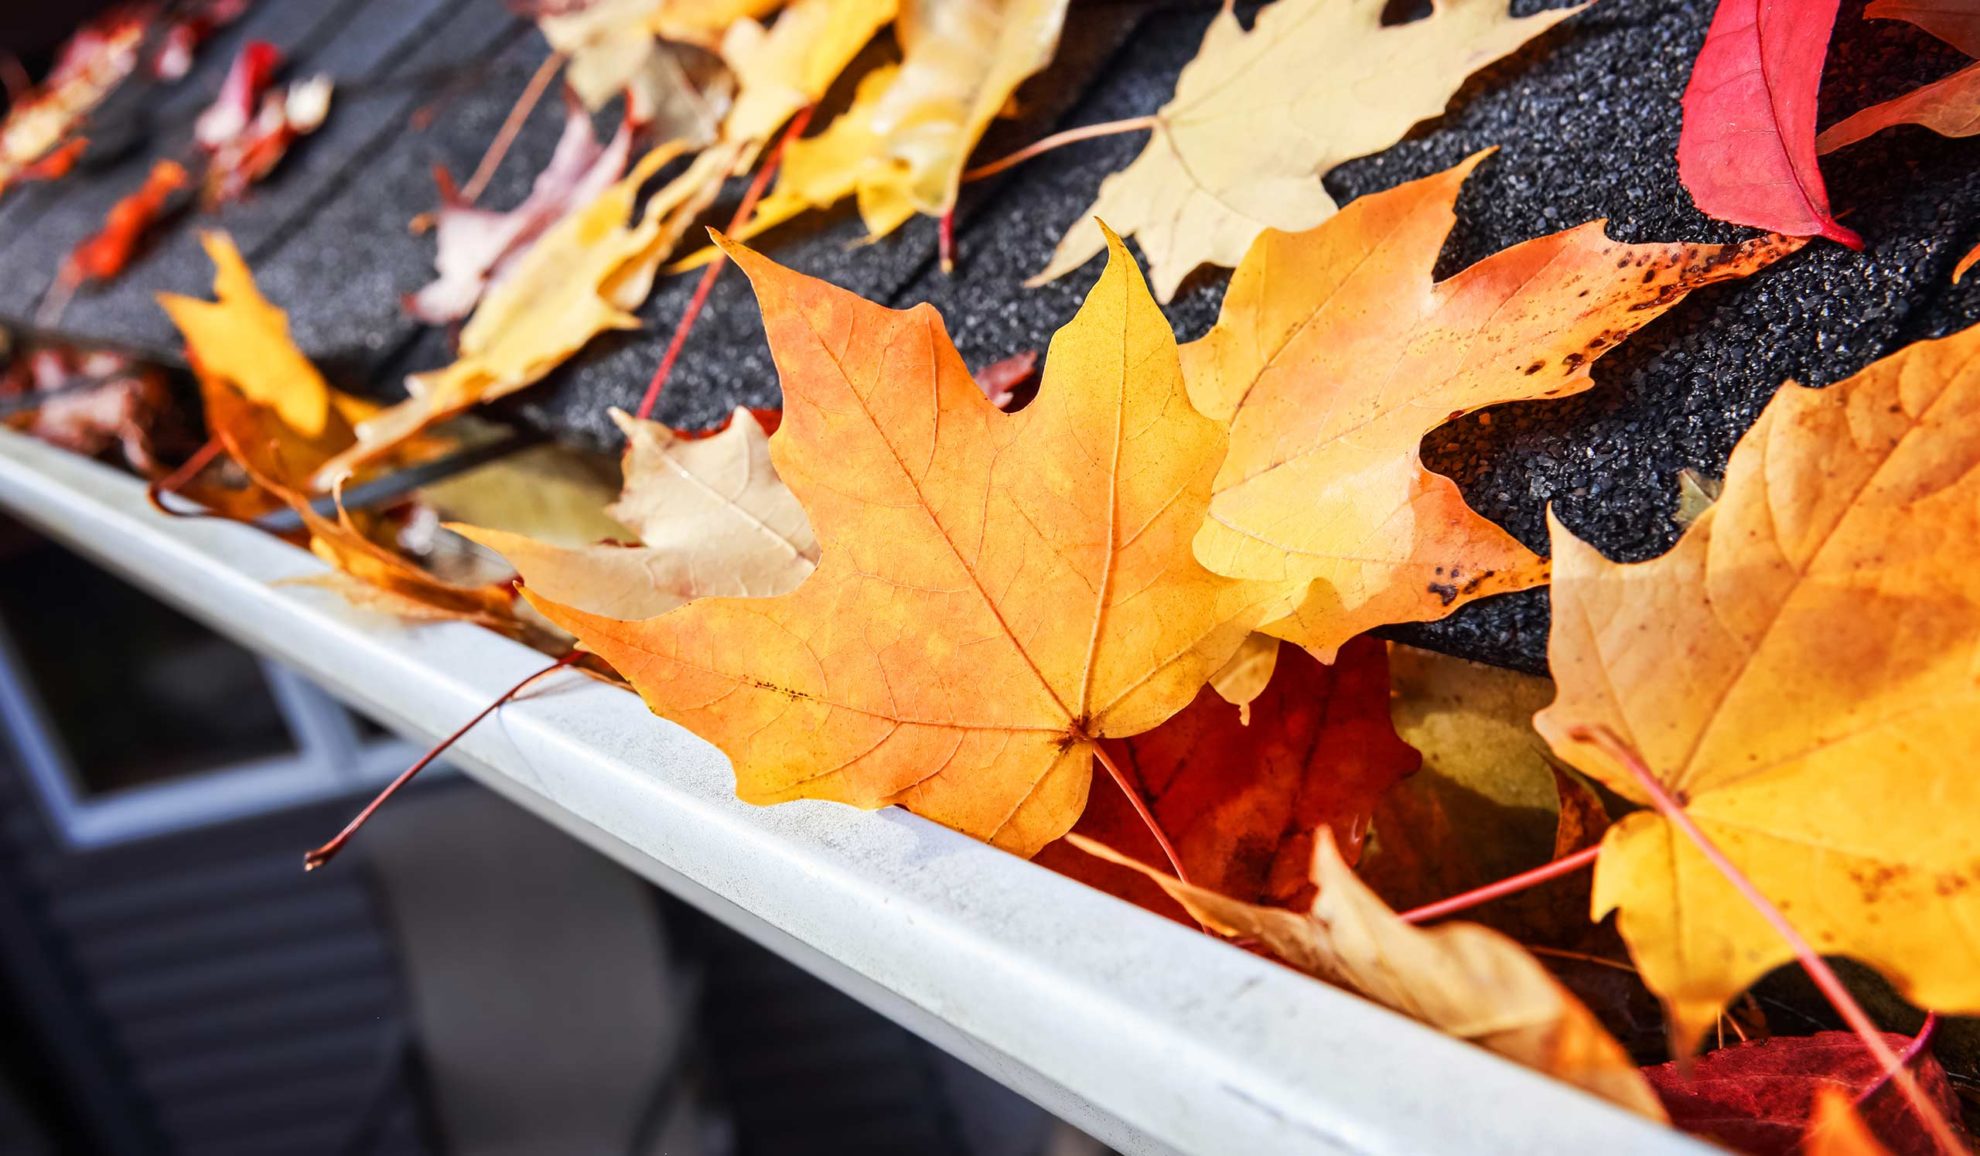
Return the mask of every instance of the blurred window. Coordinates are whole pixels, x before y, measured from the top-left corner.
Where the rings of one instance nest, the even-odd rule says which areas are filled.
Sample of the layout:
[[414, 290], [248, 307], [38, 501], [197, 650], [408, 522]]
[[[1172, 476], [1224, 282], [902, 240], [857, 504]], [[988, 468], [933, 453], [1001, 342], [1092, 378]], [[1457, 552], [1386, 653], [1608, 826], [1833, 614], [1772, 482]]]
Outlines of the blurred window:
[[375, 724], [356, 717], [299, 676], [259, 658], [103, 569], [12, 522], [0, 524], [0, 723], [57, 829], [72, 845], [96, 846], [196, 827], [368, 790], [403, 768], [414, 752]]

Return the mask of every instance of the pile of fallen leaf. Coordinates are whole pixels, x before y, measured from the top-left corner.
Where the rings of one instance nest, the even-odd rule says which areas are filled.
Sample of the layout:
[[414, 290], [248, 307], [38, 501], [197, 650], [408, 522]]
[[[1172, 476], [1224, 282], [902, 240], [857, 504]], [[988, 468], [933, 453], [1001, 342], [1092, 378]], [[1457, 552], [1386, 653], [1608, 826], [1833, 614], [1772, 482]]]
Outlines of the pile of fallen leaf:
[[[1618, 565], [1554, 524], [1549, 562], [1485, 519], [1418, 457], [1426, 433], [1475, 410], [1590, 390], [1592, 363], [1700, 288], [1754, 274], [1810, 245], [1856, 240], [1829, 212], [1817, 158], [1895, 122], [1980, 132], [1980, 65], [1815, 134], [1814, 103], [1835, 0], [1722, 0], [1686, 98], [1680, 172], [1702, 210], [1769, 231], [1737, 245], [1613, 242], [1597, 220], [1515, 245], [1437, 281], [1460, 187], [1487, 157], [1337, 206], [1318, 177], [1438, 115], [1470, 74], [1578, 10], [1512, 18], [1501, 0], [1453, 0], [1425, 19], [1389, 27], [1374, 0], [1278, 0], [1247, 30], [1227, 7], [1160, 110], [1024, 152], [1113, 131], [1149, 131], [1148, 146], [1068, 231], [1044, 279], [1107, 263], [1042, 358], [1023, 350], [973, 376], [929, 306], [896, 312], [785, 268], [741, 240], [850, 197], [875, 238], [927, 214], [945, 231], [962, 182], [1024, 158], [969, 168], [977, 141], [1027, 78], [1051, 65], [1065, 0], [598, 0], [539, 9], [551, 57], [518, 114], [563, 70], [569, 107], [562, 142], [523, 203], [494, 211], [442, 174], [434, 281], [405, 299], [416, 317], [460, 325], [456, 361], [408, 380], [409, 399], [386, 408], [336, 391], [300, 351], [229, 240], [209, 235], [216, 299], [164, 298], [196, 371], [210, 442], [154, 486], [160, 503], [251, 521], [283, 511], [353, 599], [404, 617], [470, 620], [586, 663], [729, 755], [742, 799], [899, 806], [1349, 990], [1637, 1112], [1754, 1152], [1965, 1151], [1961, 1104], [1931, 1048], [1944, 1017], [1980, 1014], [1980, 780], [1960, 762], [1980, 735], [1980, 576], [1962, 547], [1980, 536], [1980, 328], [1914, 344], [1821, 391], [1785, 382], [1714, 484], [1690, 486], [1684, 536], [1663, 558]], [[467, 484], [391, 511], [346, 510], [340, 490], [458, 449], [460, 415], [535, 383], [605, 330], [629, 328], [657, 278], [698, 268], [704, 289], [729, 260], [752, 280], [784, 392], [782, 413], [739, 412], [709, 437], [646, 420], [693, 315], [683, 319], [638, 416], [613, 413], [627, 440], [616, 499], [515, 467], [489, 474], [541, 508]], [[1552, 585], [1551, 683], [1386, 644], [1370, 633], [1541, 583]], [[1203, 264], [1234, 267], [1215, 327], [1181, 346], [1158, 304]], [[1980, 3], [1876, 1], [1868, 15], [1908, 20], [1979, 53]], [[1755, 984], [1796, 963], [1847, 1031], [1809, 1031]], [[516, 574], [421, 564], [439, 512]], [[684, 243], [740, 176], [753, 176], [714, 249]], [[224, 143], [298, 99], [230, 104]], [[810, 110], [842, 82], [852, 99], [815, 127]], [[618, 100], [622, 127], [600, 141], [590, 113]], [[1114, 229], [1137, 239], [1155, 291]]]

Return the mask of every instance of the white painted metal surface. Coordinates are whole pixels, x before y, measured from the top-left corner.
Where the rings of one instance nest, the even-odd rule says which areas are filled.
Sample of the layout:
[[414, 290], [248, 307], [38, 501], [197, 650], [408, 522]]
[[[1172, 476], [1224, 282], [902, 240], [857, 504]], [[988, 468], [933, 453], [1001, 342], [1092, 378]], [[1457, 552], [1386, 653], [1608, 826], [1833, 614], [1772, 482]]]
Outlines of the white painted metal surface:
[[[736, 801], [725, 757], [692, 735], [649, 714], [634, 695], [562, 673], [473, 730], [449, 757], [485, 783], [1127, 1153], [1242, 1154], [1683, 1153], [1711, 1149], [1324, 985], [896, 810], [870, 813], [813, 801], [760, 809]], [[169, 519], [152, 512], [131, 477], [0, 430], [0, 505], [257, 651], [286, 662], [400, 733], [427, 741], [449, 731], [545, 659], [489, 632], [461, 624], [409, 626], [353, 609], [327, 589], [270, 584], [323, 569], [314, 557], [250, 528], [214, 520]]]

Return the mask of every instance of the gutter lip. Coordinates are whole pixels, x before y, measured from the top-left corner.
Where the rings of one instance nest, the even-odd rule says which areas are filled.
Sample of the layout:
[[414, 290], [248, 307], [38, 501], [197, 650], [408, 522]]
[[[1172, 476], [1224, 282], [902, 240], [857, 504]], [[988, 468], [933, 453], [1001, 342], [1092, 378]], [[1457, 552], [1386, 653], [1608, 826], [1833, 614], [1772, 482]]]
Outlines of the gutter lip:
[[[803, 800], [762, 809], [736, 800], [728, 761], [711, 745], [648, 712], [637, 696], [570, 672], [549, 676], [468, 733], [448, 759], [494, 790], [906, 1026], [1124, 1153], [1268, 1156], [1279, 1153], [1415, 1154], [1602, 1150], [1656, 1154], [1712, 1153], [1712, 1147], [1338, 990], [909, 814]], [[170, 519], [149, 508], [138, 479], [9, 430], [0, 430], [0, 507], [254, 651], [289, 665], [394, 731], [417, 741], [438, 738], [545, 661], [541, 654], [470, 624], [407, 624], [350, 606], [332, 590], [291, 583], [326, 572], [311, 554], [247, 526], [210, 519]]]

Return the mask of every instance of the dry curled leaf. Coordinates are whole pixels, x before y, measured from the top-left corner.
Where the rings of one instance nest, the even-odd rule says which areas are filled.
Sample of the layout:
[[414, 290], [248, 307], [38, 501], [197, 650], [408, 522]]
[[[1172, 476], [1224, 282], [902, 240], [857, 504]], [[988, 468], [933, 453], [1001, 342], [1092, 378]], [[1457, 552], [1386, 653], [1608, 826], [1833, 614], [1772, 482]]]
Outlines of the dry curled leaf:
[[[1980, 571], [1968, 556], [1980, 524], [1980, 327], [1912, 345], [1823, 390], [1785, 385], [1734, 449], [1721, 496], [1664, 556], [1637, 564], [1612, 564], [1555, 522], [1551, 662], [1560, 695], [1535, 721], [1559, 756], [1633, 802], [1649, 802], [1637, 779], [1577, 734], [1603, 726], [1635, 750], [1708, 836], [1821, 952], [1855, 957], [1881, 970], [1913, 1004], [1955, 1014], [1980, 1010], [1980, 832], [1946, 817], [1980, 815], [1980, 782], [1964, 763], [1980, 736]], [[1785, 941], [1666, 819], [1649, 810], [1626, 815], [1608, 831], [1596, 872], [1594, 914], [1614, 911], [1647, 985], [1669, 1005], [1681, 1050], [1696, 1041], [1727, 1001], [1793, 954]]]
[[1504, 531], [1469, 508], [1452, 480], [1425, 469], [1418, 450], [1425, 434], [1448, 420], [1498, 403], [1564, 396], [1589, 388], [1591, 362], [1701, 286], [1746, 275], [1800, 244], [1769, 237], [1737, 246], [1611, 242], [1598, 221], [1512, 246], [1440, 282], [1431, 275], [1454, 219], [1453, 202], [1481, 153], [1452, 169], [1355, 202], [1319, 228], [1300, 234], [1265, 231], [1234, 275], [1215, 328], [1182, 350], [1190, 398], [1200, 411], [1230, 426], [1230, 446], [1195, 550], [1206, 566], [1221, 574], [1279, 584], [1297, 609], [1264, 629], [1328, 659], [1342, 641], [1380, 625], [1440, 618], [1471, 599], [1541, 583], [1546, 564]]
[[[159, 294], [159, 303], [180, 331], [199, 382], [209, 434], [226, 437], [249, 456], [256, 472], [299, 490], [325, 461], [354, 444], [353, 425], [376, 411], [374, 404], [334, 390], [292, 341], [286, 314], [262, 295], [238, 249], [226, 233], [208, 232], [200, 238], [215, 267], [213, 302], [172, 294]], [[264, 512], [269, 503], [221, 490], [194, 490], [189, 495], [225, 513], [241, 516]]]
[[502, 531], [457, 525], [449, 528], [499, 553], [515, 566], [532, 594], [600, 617], [631, 620], [654, 617], [694, 599], [707, 596], [764, 597], [788, 593], [814, 571], [819, 551], [803, 509], [772, 468], [764, 427], [745, 410], [737, 410], [723, 432], [704, 439], [684, 439], [658, 423], [636, 419], [616, 409], [611, 414], [627, 438], [624, 490], [608, 513], [639, 536], [639, 545], [607, 543], [578, 548], [560, 547]]
[[903, 57], [898, 67], [883, 67], [863, 77], [852, 105], [815, 138], [792, 143], [776, 187], [754, 216], [747, 233], [756, 234], [807, 209], [827, 207], [848, 195], [856, 196], [863, 222], [873, 237], [887, 235], [918, 213], [940, 214], [953, 204], [966, 160], [990, 123], [1005, 111], [1018, 85], [1051, 62], [1065, 15], [1066, 0], [911, 0], [902, 7], [899, 28]]
[[1282, 0], [1263, 9], [1247, 32], [1228, 3], [1217, 14], [1194, 60], [1181, 72], [1173, 97], [1156, 115], [1152, 138], [1131, 166], [1103, 182], [1097, 199], [1062, 238], [1050, 263], [1030, 284], [1054, 280], [1084, 263], [1103, 248], [1095, 217], [1134, 235], [1147, 259], [1158, 300], [1169, 301], [1184, 278], [1200, 265], [1235, 266], [1267, 228], [1296, 233], [1319, 225], [1338, 210], [1320, 178], [1345, 161], [1389, 147], [1418, 122], [1439, 115], [1468, 76], [1580, 10], [1567, 7], [1513, 18], [1504, 0], [1444, 0], [1422, 19], [1399, 25], [1383, 24], [1384, 0]]
[[[1180, 855], [1182, 868], [1197, 885], [1246, 902], [1294, 908], [1310, 902], [1315, 833], [1325, 827], [1350, 858], [1357, 854], [1377, 800], [1419, 765], [1418, 753], [1397, 737], [1390, 719], [1386, 644], [1366, 637], [1344, 647], [1338, 663], [1328, 667], [1297, 651], [1288, 651], [1256, 705], [1258, 718], [1248, 725], [1238, 721], [1239, 710], [1206, 687], [1187, 709], [1145, 734], [1105, 744]], [[1167, 858], [1117, 784], [1100, 775], [1075, 832], [1160, 870], [1168, 870]], [[1107, 865], [1061, 842], [1040, 852], [1039, 863], [1167, 914], [1176, 910], [1138, 874]]]
[[534, 384], [602, 331], [640, 326], [632, 312], [646, 297], [661, 262], [716, 193], [736, 154], [731, 146], [716, 146], [699, 154], [686, 170], [649, 198], [636, 217], [633, 212], [641, 186], [682, 150], [678, 142], [652, 150], [623, 178], [590, 203], [558, 220], [531, 246], [499, 284], [491, 288], [461, 332], [459, 358], [447, 367], [407, 377], [409, 398], [357, 426], [358, 445], [326, 463], [318, 475], [320, 485], [382, 455], [439, 420]]
[[1087, 853], [1147, 875], [1212, 932], [1253, 942], [1300, 971], [1358, 993], [1379, 1004], [1656, 1120], [1665, 1118], [1653, 1092], [1617, 1041], [1541, 964], [1511, 939], [1473, 923], [1446, 923], [1425, 931], [1403, 921], [1363, 884], [1341, 856], [1330, 831], [1322, 829], [1316, 841], [1310, 876], [1318, 891], [1309, 911], [1298, 912], [1250, 904], [1184, 883], [1092, 841], [1073, 835], [1073, 842]]
[[[826, 209], [856, 192], [860, 175], [868, 159], [879, 155], [884, 144], [872, 120], [882, 96], [888, 91], [899, 71], [895, 65], [884, 65], [867, 72], [859, 82], [851, 104], [821, 132], [786, 143], [773, 189], [759, 203], [747, 222], [732, 235], [737, 240], [747, 240], [811, 210]], [[670, 273], [701, 267], [719, 253], [712, 243], [669, 268]], [[890, 218], [876, 214], [863, 217], [869, 231], [882, 235], [898, 227], [911, 212]]]
[[790, 595], [759, 599], [705, 598], [644, 622], [621, 622], [530, 599], [635, 684], [651, 708], [717, 744], [735, 763], [740, 796], [758, 804], [810, 796], [872, 807], [895, 804], [1026, 856], [1068, 831], [1085, 804], [1094, 742], [1146, 732], [1185, 706], [1239, 645], [1259, 612], [1256, 589], [1203, 571], [1188, 551], [1225, 438], [1185, 401], [1172, 332], [1118, 241], [1110, 265], [1075, 318], [1053, 339], [1038, 400], [1012, 415], [996, 410], [978, 389], [932, 307], [895, 312], [785, 269], [738, 245], [728, 251], [755, 283], [787, 408], [770, 450], [778, 472], [803, 504], [822, 548], [817, 571]]
[[510, 583], [464, 586], [446, 582], [368, 538], [339, 504], [335, 520], [316, 512], [304, 496], [276, 478], [259, 472], [254, 464], [257, 457], [224, 433], [218, 436], [256, 484], [294, 510], [303, 523], [311, 552], [349, 579], [305, 580], [304, 584], [326, 585], [347, 595], [356, 605], [414, 619], [467, 621], [519, 637], [527, 636], [531, 629], [514, 615], [514, 590]]
[[728, 83], [707, 53], [664, 42], [679, 39], [712, 49], [729, 24], [764, 14], [776, 6], [775, 0], [593, 0], [581, 5], [538, 12], [536, 23], [553, 50], [565, 57], [564, 82], [588, 110], [596, 111], [623, 91], [627, 96], [626, 120], [655, 129], [656, 139], [699, 143], [711, 138], [727, 101]]
[[536, 178], [526, 199], [513, 209], [498, 212], [462, 201], [445, 169], [437, 171], [442, 203], [435, 226], [437, 279], [405, 298], [407, 313], [429, 324], [444, 324], [468, 315], [491, 283], [498, 282], [543, 232], [574, 208], [592, 203], [622, 175], [629, 157], [633, 133], [625, 124], [606, 144], [595, 139], [591, 120], [578, 103], [567, 106], [564, 130], [549, 162]]
[[796, 111], [817, 103], [872, 37], [898, 14], [900, 0], [794, 0], [768, 30], [753, 21], [739, 21], [729, 28], [722, 45], [722, 56], [737, 77], [737, 94], [722, 129], [724, 139], [756, 145], [769, 140]]
[[0, 119], [0, 194], [26, 172], [71, 142], [87, 116], [137, 68], [148, 25], [143, 13], [120, 5], [107, 10], [77, 30], [65, 44], [42, 83], [9, 103], [4, 119]]
[[1863, 11], [1864, 18], [1905, 20], [1970, 56], [1980, 57], [1980, 8], [1966, 0], [1872, 0]]
[[139, 188], [116, 202], [106, 215], [102, 229], [79, 243], [66, 258], [59, 281], [71, 287], [94, 281], [106, 281], [117, 277], [127, 266], [158, 219], [166, 212], [173, 196], [191, 180], [184, 167], [171, 159], [157, 159]]
[[[1382, 797], [1375, 810], [1369, 848], [1356, 866], [1359, 876], [1396, 910], [1404, 911], [1459, 895], [1539, 866], [1567, 850], [1578, 850], [1584, 833], [1603, 821], [1583, 785], [1558, 773], [1530, 721], [1554, 696], [1554, 687], [1546, 679], [1404, 646], [1391, 647], [1392, 712], [1398, 736], [1422, 753], [1422, 768]], [[1592, 937], [1586, 914], [1586, 873], [1519, 893], [1468, 910], [1466, 917], [1514, 936], [1518, 941], [1609, 953], [1611, 946]]]

